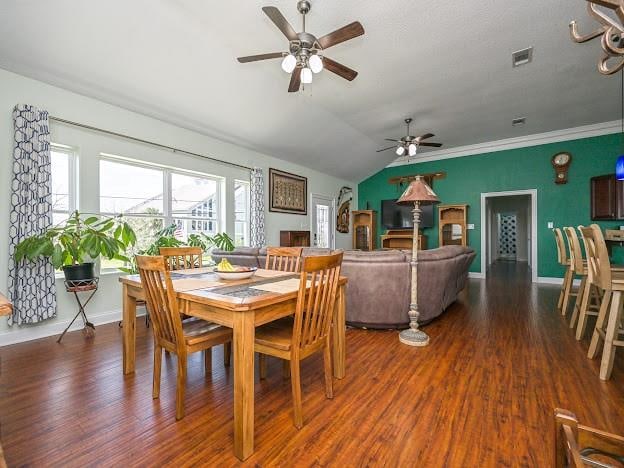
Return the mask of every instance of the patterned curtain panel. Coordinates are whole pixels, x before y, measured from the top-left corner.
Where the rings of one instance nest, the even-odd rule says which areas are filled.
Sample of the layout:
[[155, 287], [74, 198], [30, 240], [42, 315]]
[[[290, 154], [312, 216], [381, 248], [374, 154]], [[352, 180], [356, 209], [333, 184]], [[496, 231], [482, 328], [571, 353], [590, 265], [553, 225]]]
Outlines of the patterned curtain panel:
[[23, 239], [34, 234], [40, 234], [52, 225], [52, 212], [50, 142], [48, 113], [27, 105], [17, 105], [13, 110], [14, 130], [13, 172], [10, 203], [9, 258], [8, 295], [14, 306], [13, 313], [9, 318], [9, 324], [30, 324], [39, 322], [56, 316], [55, 270], [48, 259], [40, 259], [35, 263], [23, 261], [16, 265], [13, 257], [15, 246]]
[[265, 208], [264, 179], [262, 169], [256, 168], [251, 170], [250, 187], [250, 232], [251, 238], [250, 243], [251, 247], [262, 247], [266, 244], [265, 235]]

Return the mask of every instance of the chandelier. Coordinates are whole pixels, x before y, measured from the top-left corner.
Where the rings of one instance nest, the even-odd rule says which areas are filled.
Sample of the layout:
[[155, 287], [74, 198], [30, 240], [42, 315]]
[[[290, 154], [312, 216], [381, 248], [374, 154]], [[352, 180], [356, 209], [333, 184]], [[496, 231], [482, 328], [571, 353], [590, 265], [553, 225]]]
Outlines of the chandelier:
[[584, 43], [600, 37], [603, 53], [599, 60], [598, 67], [599, 72], [605, 75], [611, 75], [623, 69], [624, 67], [624, 0], [587, 0], [588, 14], [599, 22], [601, 26], [596, 30], [586, 35], [581, 35], [578, 31], [578, 26], [575, 20], [569, 24], [572, 39], [578, 43]]

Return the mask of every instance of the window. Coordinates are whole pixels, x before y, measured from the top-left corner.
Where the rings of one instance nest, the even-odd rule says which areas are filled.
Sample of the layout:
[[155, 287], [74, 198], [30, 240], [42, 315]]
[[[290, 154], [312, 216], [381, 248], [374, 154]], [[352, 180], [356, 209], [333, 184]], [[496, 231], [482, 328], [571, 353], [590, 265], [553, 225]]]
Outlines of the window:
[[249, 246], [249, 233], [250, 227], [249, 223], [250, 209], [250, 184], [246, 181], [235, 180], [234, 189], [235, 213], [235, 236], [234, 240], [236, 246]]
[[53, 225], [57, 225], [67, 219], [72, 212], [77, 209], [76, 184], [77, 157], [71, 148], [61, 145], [52, 144], [50, 152], [51, 160], [52, 209], [53, 215]]
[[[185, 242], [189, 235], [203, 233], [211, 235], [221, 231], [221, 214], [220, 193], [223, 179], [208, 176], [188, 173], [173, 169], [147, 165], [120, 159], [105, 157], [100, 160], [100, 213], [105, 214], [123, 214], [137, 234], [137, 250], [146, 249], [153, 241], [157, 232], [167, 225], [176, 224], [175, 236]], [[103, 261], [102, 267], [106, 269], [121, 266], [118, 262]]]

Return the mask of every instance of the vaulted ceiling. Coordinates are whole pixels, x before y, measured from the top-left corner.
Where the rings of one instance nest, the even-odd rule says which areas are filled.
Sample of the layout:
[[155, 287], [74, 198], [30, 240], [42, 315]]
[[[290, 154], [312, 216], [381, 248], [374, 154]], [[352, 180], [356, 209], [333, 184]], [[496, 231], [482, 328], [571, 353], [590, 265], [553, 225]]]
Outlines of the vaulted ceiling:
[[[413, 133], [430, 131], [448, 148], [613, 120], [619, 117], [619, 77], [603, 77], [595, 70], [600, 48], [597, 42], [579, 45], [569, 40], [568, 21], [577, 18], [584, 33], [595, 27], [585, 11], [586, 0], [474, 0], [429, 2], [410, 0], [359, 1], [353, 0], [312, 0], [312, 10], [307, 19], [307, 30], [319, 36], [359, 19], [367, 34], [328, 50], [327, 55], [361, 73], [352, 83], [326, 71], [314, 77], [314, 83], [298, 94], [286, 93], [289, 77], [281, 70], [279, 60], [240, 65], [236, 56], [286, 50], [287, 41], [261, 10], [262, 5], [276, 5], [298, 31], [301, 27], [295, 0], [149, 0], [89, 2], [82, 0], [3, 0], [0, 6], [0, 67], [324, 172], [357, 181], [384, 167], [396, 157], [393, 151], [376, 153], [387, 137], [402, 137], [404, 117], [414, 117]], [[511, 52], [533, 45], [533, 63], [517, 69], [511, 66]], [[513, 117], [528, 117], [525, 127], [511, 127]]]

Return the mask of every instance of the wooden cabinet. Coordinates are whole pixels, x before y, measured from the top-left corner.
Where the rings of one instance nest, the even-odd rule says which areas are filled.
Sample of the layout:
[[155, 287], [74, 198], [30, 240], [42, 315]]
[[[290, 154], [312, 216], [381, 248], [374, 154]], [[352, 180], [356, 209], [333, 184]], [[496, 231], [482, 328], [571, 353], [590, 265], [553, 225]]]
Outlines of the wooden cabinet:
[[366, 251], [371, 251], [375, 249], [376, 227], [376, 211], [372, 210], [360, 210], [352, 212], [353, 220], [353, 248]]
[[280, 246], [285, 247], [310, 247], [310, 231], [280, 231]]
[[463, 204], [459, 205], [438, 205], [439, 247], [447, 245], [454, 245], [467, 246], [467, 215], [468, 205]]
[[[385, 235], [381, 235], [381, 247], [384, 249], [394, 249], [411, 250], [413, 247], [413, 229], [406, 230], [388, 230]], [[428, 240], [427, 236], [420, 234], [419, 237], [419, 244], [418, 246], [419, 250], [427, 250], [427, 246]]]
[[617, 181], [614, 174], [598, 176], [590, 178], [591, 220], [620, 220], [624, 219], [624, 181]]

